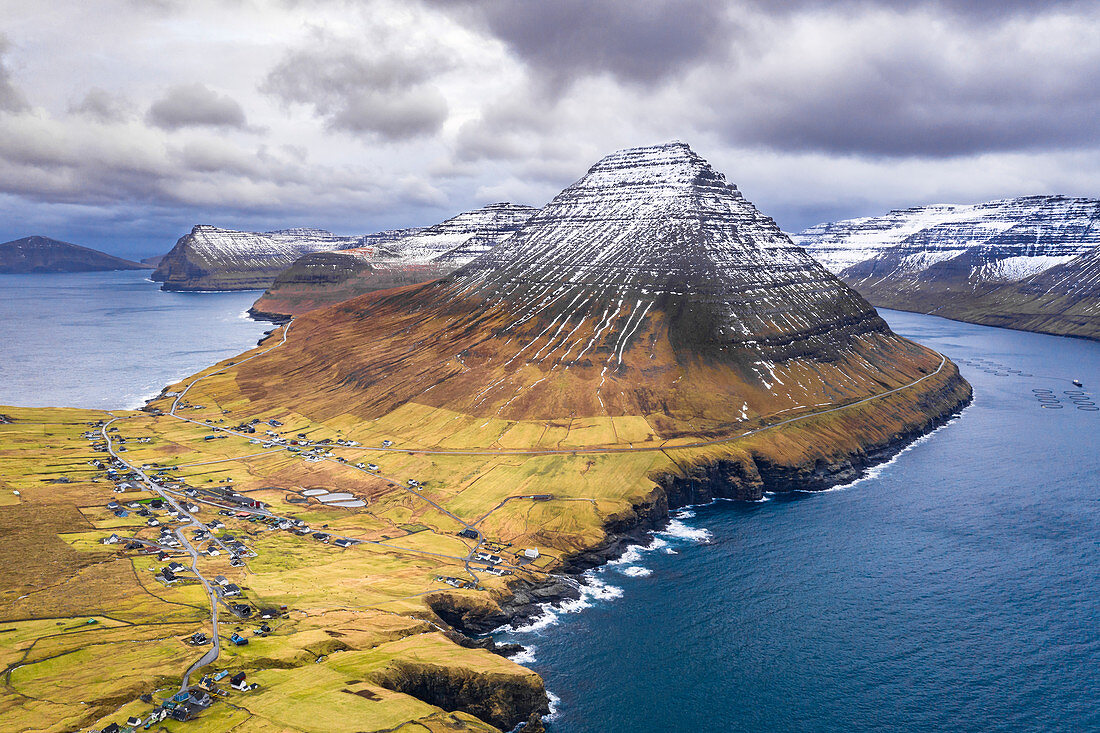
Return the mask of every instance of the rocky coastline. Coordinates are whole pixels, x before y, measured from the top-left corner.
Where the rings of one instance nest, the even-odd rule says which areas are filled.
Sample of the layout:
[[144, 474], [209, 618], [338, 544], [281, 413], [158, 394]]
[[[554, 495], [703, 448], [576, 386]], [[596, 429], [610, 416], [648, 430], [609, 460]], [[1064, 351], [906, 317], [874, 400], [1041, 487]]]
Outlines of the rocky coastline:
[[656, 485], [644, 502], [634, 505], [629, 513], [611, 518], [605, 526], [605, 538], [599, 545], [568, 557], [557, 571], [538, 582], [519, 580], [510, 586], [510, 596], [498, 600], [495, 607], [484, 605], [472, 606], [461, 603], [461, 597], [440, 593], [428, 599], [434, 613], [471, 643], [506, 656], [518, 652], [513, 644], [497, 644], [488, 635], [503, 626], [530, 623], [543, 614], [546, 605], [581, 598], [582, 573], [621, 557], [632, 545], [646, 545], [652, 532], [666, 528], [675, 510], [712, 503], [717, 500], [758, 501], [767, 493], [789, 493], [795, 491], [822, 491], [858, 480], [870, 469], [887, 462], [917, 440], [933, 432], [959, 415], [972, 402], [972, 390], [954, 368], [939, 393], [941, 409], [900, 427], [884, 440], [868, 441], [857, 450], [845, 452], [828, 461], [808, 460], [785, 464], [773, 461], [762, 455], [753, 456], [751, 468], [738, 461], [719, 461], [695, 467], [686, 472], [651, 477]]

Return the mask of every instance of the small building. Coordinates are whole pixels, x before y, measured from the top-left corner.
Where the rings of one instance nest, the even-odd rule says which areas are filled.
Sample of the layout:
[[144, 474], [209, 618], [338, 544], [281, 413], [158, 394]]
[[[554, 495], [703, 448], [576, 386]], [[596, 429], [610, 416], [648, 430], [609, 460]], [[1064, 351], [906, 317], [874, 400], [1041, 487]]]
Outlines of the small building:
[[246, 676], [244, 672], [239, 672], [230, 677], [230, 685], [233, 689], [240, 690], [245, 690], [249, 684], [246, 681]]
[[539, 549], [529, 548], [522, 551], [522, 556], [530, 560], [538, 559], [540, 556]]
[[471, 528], [467, 527], [458, 533], [458, 536], [463, 538], [476, 540], [480, 537], [479, 533], [475, 530]]
[[212, 703], [212, 699], [207, 691], [201, 688], [192, 688], [190, 691], [190, 697], [189, 702], [202, 707], [207, 707]]
[[225, 678], [229, 674], [228, 670], [221, 670], [213, 675], [213, 680], [216, 682], [221, 680]]
[[105, 538], [101, 540], [102, 544], [107, 545], [116, 544], [120, 542], [120, 539], [117, 534], [111, 534], [110, 536]]
[[241, 590], [236, 584], [228, 583], [222, 587], [221, 593], [223, 597], [236, 597], [241, 595]]
[[222, 586], [228, 585], [229, 583], [228, 579], [222, 575], [218, 575], [214, 577], [214, 582], [219, 585]]
[[338, 547], [345, 548], [349, 547], [355, 543], [354, 541], [349, 539], [343, 538], [337, 538], [333, 544]]
[[248, 644], [248, 639], [235, 632], [230, 636], [230, 641], [237, 646], [243, 646]]

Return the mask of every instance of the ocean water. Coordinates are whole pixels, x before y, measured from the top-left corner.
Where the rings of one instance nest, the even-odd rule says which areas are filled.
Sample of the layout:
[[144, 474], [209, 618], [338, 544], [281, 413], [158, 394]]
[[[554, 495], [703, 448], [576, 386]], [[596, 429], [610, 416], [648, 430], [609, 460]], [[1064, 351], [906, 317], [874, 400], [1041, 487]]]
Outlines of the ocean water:
[[556, 707], [549, 726], [553, 733], [707, 731], [1100, 731], [1100, 412], [1090, 407], [1100, 391], [1100, 343], [982, 327], [913, 314], [883, 311], [895, 330], [950, 355], [974, 387], [976, 400], [960, 417], [852, 485], [817, 494], [803, 493], [752, 503], [721, 502], [680, 512], [668, 531], [590, 576], [585, 597], [520, 630], [498, 635], [529, 647], [521, 659], [543, 675]]
[[258, 296], [258, 292], [174, 293], [159, 291], [159, 284], [149, 281], [147, 270], [95, 273], [22, 275], [0, 275], [0, 404], [31, 406], [66, 406], [92, 408], [136, 408], [166, 386], [219, 360], [252, 347], [271, 324], [252, 320], [245, 313]]

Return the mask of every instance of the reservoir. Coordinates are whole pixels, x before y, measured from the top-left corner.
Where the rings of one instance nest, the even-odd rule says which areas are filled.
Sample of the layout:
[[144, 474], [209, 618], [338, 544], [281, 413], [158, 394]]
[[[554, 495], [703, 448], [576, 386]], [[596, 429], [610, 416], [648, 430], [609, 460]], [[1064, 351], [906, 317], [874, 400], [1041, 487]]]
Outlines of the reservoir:
[[0, 404], [27, 406], [60, 406], [105, 409], [138, 407], [168, 384], [252, 347], [271, 324], [248, 319], [246, 312], [259, 292], [182, 293], [164, 292], [148, 278], [150, 270], [110, 272], [20, 275], [0, 275]]
[[1100, 410], [1100, 343], [983, 327], [908, 313], [881, 311], [894, 329], [955, 359], [974, 388], [974, 402], [960, 417], [852, 485], [817, 494], [801, 493], [749, 504], [724, 502], [680, 512], [671, 529], [591, 576], [586, 597], [515, 633], [499, 635], [530, 647], [522, 660], [541, 673], [556, 699], [553, 733], [704, 731], [925, 731], [929, 730], [1056, 731], [1100, 730]]

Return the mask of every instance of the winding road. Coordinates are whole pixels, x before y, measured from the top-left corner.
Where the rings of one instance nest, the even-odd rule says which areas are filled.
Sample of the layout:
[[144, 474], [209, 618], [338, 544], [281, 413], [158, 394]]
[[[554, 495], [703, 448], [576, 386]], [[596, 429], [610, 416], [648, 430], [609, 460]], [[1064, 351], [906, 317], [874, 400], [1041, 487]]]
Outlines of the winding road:
[[[197, 670], [216, 660], [220, 653], [219, 621], [218, 616], [218, 600], [212, 585], [200, 572], [198, 568], [199, 554], [183, 534], [182, 527], [176, 527], [175, 534], [192, 558], [191, 569], [202, 585], [210, 599], [211, 605], [212, 648], [206, 652], [186, 670], [181, 679], [180, 692], [186, 692], [189, 688], [190, 676]], [[108, 428], [121, 418], [114, 417], [101, 427], [101, 434], [106, 442], [107, 450], [112, 457], [125, 465], [177, 512], [191, 520], [188, 526], [197, 529], [207, 530], [204, 524], [182, 506], [162, 487], [154, 481], [139, 467], [133, 465], [121, 457], [115, 450]]]

